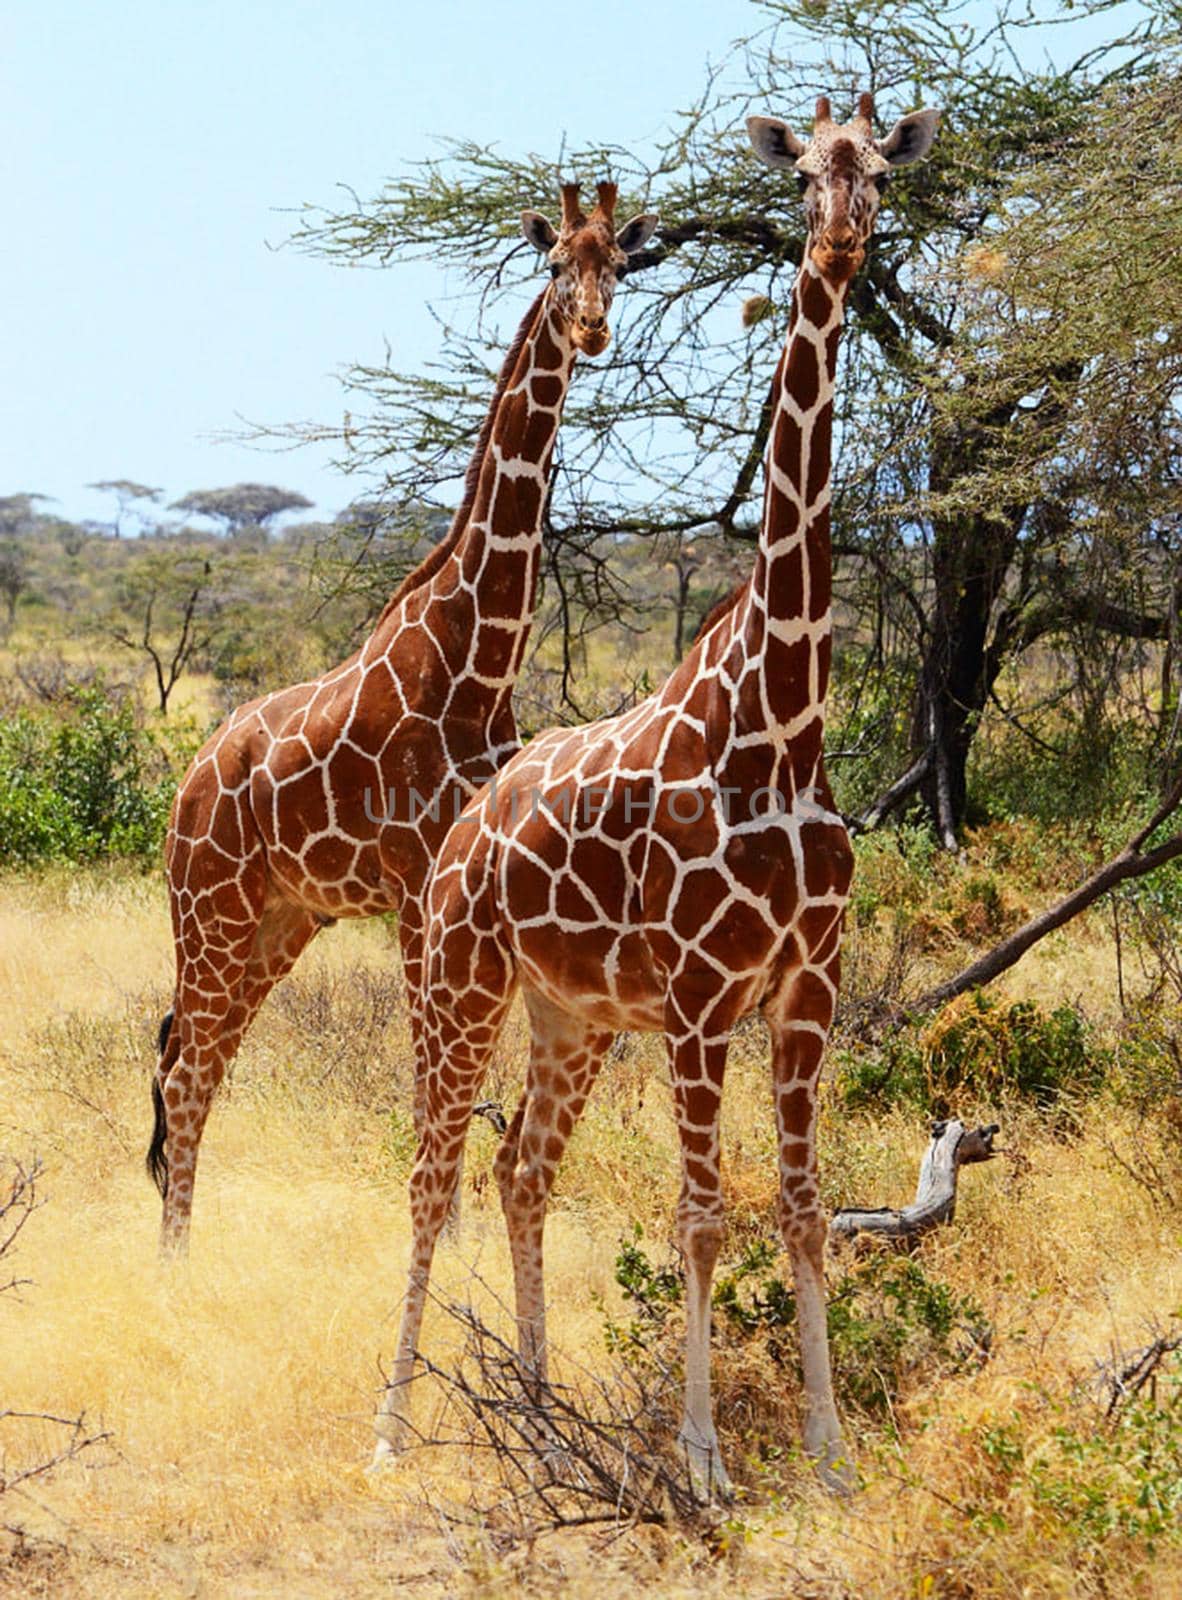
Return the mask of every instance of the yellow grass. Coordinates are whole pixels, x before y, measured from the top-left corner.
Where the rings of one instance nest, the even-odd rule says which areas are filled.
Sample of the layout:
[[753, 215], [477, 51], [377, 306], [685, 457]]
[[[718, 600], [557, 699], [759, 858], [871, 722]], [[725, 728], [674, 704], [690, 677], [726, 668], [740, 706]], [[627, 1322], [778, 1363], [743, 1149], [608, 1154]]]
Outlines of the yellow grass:
[[[390, 1077], [390, 1092], [350, 1093], [349, 1066], [281, 1004], [264, 1011], [213, 1114], [201, 1159], [190, 1262], [166, 1269], [156, 1261], [157, 1200], [143, 1174], [153, 1029], [168, 997], [171, 953], [159, 880], [93, 872], [0, 882], [0, 1153], [45, 1161], [39, 1209], [5, 1266], [34, 1282], [0, 1298], [0, 1408], [85, 1414], [111, 1441], [28, 1488], [0, 1497], [0, 1522], [27, 1529], [26, 1552], [0, 1564], [0, 1593], [95, 1596], [367, 1596], [406, 1586], [411, 1594], [717, 1595], [918, 1596], [1172, 1596], [1182, 1591], [1177, 1548], [1152, 1556], [1131, 1541], [1103, 1557], [1073, 1546], [1018, 1482], [1005, 1489], [980, 1445], [985, 1429], [1003, 1423], [1039, 1450], [1072, 1379], [1115, 1345], [1132, 1346], [1182, 1302], [1178, 1228], [1104, 1152], [1106, 1138], [1128, 1151], [1132, 1124], [1085, 1110], [1081, 1137], [1056, 1141], [1033, 1113], [1011, 1112], [1002, 1138], [1023, 1157], [966, 1173], [957, 1223], [923, 1246], [923, 1268], [980, 1303], [996, 1330], [986, 1365], [931, 1374], [899, 1403], [899, 1439], [868, 1425], [852, 1439], [867, 1486], [848, 1506], [828, 1502], [801, 1468], [789, 1468], [776, 1495], [739, 1506], [710, 1551], [696, 1539], [644, 1529], [604, 1544], [571, 1531], [510, 1552], [479, 1532], [444, 1534], [432, 1503], [463, 1499], [472, 1465], [460, 1456], [407, 1464], [375, 1480], [366, 1474], [379, 1364], [391, 1356], [408, 1239], [404, 1192], [405, 1032], [399, 1017], [371, 1047]], [[656, 1048], [645, 1044], [608, 1069], [568, 1156], [546, 1241], [555, 1344], [592, 1369], [606, 1365], [599, 1300], [620, 1311], [612, 1262], [631, 1217], [641, 1218], [655, 1256], [670, 1233], [676, 1185], [673, 1131]], [[925, 1132], [900, 1114], [844, 1121], [829, 1106], [822, 1135], [827, 1199], [898, 1203], [911, 1192]], [[437, 1288], [480, 1300], [490, 1320], [507, 1330], [508, 1258], [487, 1172], [495, 1140], [482, 1123], [470, 1141], [463, 1235], [439, 1257]], [[767, 1224], [775, 1191], [762, 1044], [754, 1029], [738, 1042], [727, 1107], [728, 1193], [741, 1222]], [[314, 944], [292, 981], [310, 991], [366, 969], [377, 981], [394, 970], [390, 930], [373, 924], [340, 926]], [[9, 1470], [50, 1450], [52, 1430], [6, 1423], [1, 1439]], [[425, 1342], [445, 1362], [456, 1341], [451, 1324], [434, 1312]], [[521, 1068], [518, 1027], [497, 1070], [506, 1099]], [[972, 1513], [974, 1505], [1004, 1513], [1004, 1527]], [[425, 1387], [416, 1402], [424, 1419], [437, 1402]]]

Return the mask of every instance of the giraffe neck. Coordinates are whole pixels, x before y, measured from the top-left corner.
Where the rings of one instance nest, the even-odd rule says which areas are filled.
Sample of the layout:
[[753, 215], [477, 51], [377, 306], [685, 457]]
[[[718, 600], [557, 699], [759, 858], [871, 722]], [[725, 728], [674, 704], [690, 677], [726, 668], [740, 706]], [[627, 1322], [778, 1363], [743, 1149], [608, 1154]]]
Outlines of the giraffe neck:
[[380, 619], [367, 648], [376, 653], [386, 652], [393, 636], [408, 624], [426, 625], [438, 640], [457, 629], [466, 646], [467, 671], [487, 688], [509, 689], [517, 676], [533, 616], [541, 542], [541, 525], [553, 449], [575, 357], [566, 322], [556, 307], [552, 290], [547, 288], [529, 309], [503, 367], [495, 395], [467, 472], [465, 498], [444, 541], [405, 582]]
[[542, 543], [541, 532], [553, 454], [575, 358], [567, 320], [559, 310], [553, 290], [546, 292], [505, 389], [491, 430], [468, 523], [457, 550], [462, 582], [475, 597], [477, 638], [471, 659], [481, 680], [511, 687], [517, 678], [533, 617]]
[[844, 310], [845, 286], [832, 286], [821, 276], [807, 251], [795, 284], [788, 335], [774, 379], [774, 409], [769, 439], [759, 549], [746, 603], [735, 620], [742, 653], [738, 719], [749, 731], [762, 727], [775, 742], [792, 745], [795, 766], [805, 777], [820, 758], [831, 651], [831, 554], [829, 522], [832, 414], [837, 354]]

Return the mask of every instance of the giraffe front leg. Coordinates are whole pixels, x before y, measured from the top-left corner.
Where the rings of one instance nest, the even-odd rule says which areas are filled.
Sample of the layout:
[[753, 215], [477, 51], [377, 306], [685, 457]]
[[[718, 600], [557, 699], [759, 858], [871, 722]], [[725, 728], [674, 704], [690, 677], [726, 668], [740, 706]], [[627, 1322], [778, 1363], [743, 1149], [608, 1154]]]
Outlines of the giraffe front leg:
[[727, 1036], [706, 1038], [671, 1006], [666, 1028], [681, 1151], [682, 1181], [678, 1212], [678, 1234], [686, 1271], [685, 1413], [678, 1437], [697, 1493], [705, 1502], [728, 1498], [734, 1493], [722, 1459], [714, 1423], [711, 1396], [710, 1353], [712, 1280], [722, 1240], [724, 1211], [721, 1193], [719, 1115], [728, 1044]]
[[[534, 992], [526, 993], [531, 1026], [531, 1052], [523, 1096], [497, 1154], [495, 1171], [512, 1254], [520, 1362], [527, 1395], [536, 1406], [545, 1405], [548, 1376], [543, 1255], [543, 1239], [548, 1199], [562, 1154], [583, 1108], [612, 1034], [564, 1013]], [[552, 1461], [556, 1450], [554, 1431], [547, 1418], [539, 1416], [539, 1428], [545, 1456]]]
[[815, 1139], [816, 1100], [821, 1064], [837, 994], [838, 958], [835, 953], [822, 965], [797, 971], [766, 1013], [772, 1037], [773, 1084], [779, 1143], [779, 1214], [784, 1246], [790, 1257], [795, 1283], [803, 1381], [803, 1442], [823, 1484], [839, 1492], [849, 1492], [854, 1482], [853, 1468], [844, 1446], [832, 1388], [823, 1261], [826, 1229], [820, 1202]]

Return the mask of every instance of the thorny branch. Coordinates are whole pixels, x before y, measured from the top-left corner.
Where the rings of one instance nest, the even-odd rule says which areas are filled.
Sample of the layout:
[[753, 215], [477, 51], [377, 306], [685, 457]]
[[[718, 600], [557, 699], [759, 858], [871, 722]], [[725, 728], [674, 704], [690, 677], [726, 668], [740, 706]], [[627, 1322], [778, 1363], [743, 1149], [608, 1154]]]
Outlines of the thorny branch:
[[465, 1334], [461, 1354], [452, 1370], [419, 1356], [425, 1370], [442, 1388], [449, 1404], [433, 1433], [419, 1436], [418, 1449], [462, 1448], [470, 1457], [479, 1455], [494, 1465], [494, 1487], [483, 1496], [477, 1493], [469, 1506], [441, 1511], [453, 1525], [485, 1524], [508, 1543], [531, 1540], [541, 1533], [563, 1528], [634, 1523], [699, 1523], [704, 1512], [674, 1444], [676, 1386], [668, 1375], [651, 1376], [620, 1366], [605, 1378], [581, 1372], [575, 1382], [543, 1382], [510, 1343], [494, 1332], [472, 1306], [436, 1301]]
[[[0, 1259], [8, 1254], [30, 1217], [45, 1201], [37, 1195], [37, 1182], [43, 1171], [43, 1163], [35, 1157], [27, 1166], [16, 1160], [12, 1162], [13, 1171], [6, 1188], [0, 1188]], [[17, 1290], [32, 1280], [14, 1277], [6, 1283], [0, 1284], [0, 1291]]]
[[[37, 1425], [65, 1431], [64, 1439], [51, 1453], [26, 1464], [10, 1468], [3, 1445], [4, 1432], [0, 1431], [0, 1496], [33, 1479], [43, 1477], [56, 1467], [109, 1438], [109, 1431], [89, 1432], [84, 1412], [75, 1417], [63, 1417], [47, 1411], [25, 1411], [3, 1407], [0, 1411], [0, 1430], [8, 1423]], [[45, 1201], [37, 1194], [37, 1183], [43, 1171], [43, 1163], [36, 1157], [27, 1164], [11, 1159], [12, 1174], [0, 1187], [0, 1259], [10, 1251], [30, 1217]], [[0, 1292], [16, 1289], [32, 1280], [15, 1278], [0, 1286]]]

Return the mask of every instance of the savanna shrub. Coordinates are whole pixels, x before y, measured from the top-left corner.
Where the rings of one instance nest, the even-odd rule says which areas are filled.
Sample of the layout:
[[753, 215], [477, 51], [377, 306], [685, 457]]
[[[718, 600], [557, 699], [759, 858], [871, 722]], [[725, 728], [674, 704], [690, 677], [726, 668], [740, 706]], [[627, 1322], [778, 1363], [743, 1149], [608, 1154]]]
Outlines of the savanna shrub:
[[935, 1110], [960, 1093], [975, 1099], [997, 1101], [1013, 1093], [1047, 1107], [1065, 1091], [1094, 1088], [1102, 1077], [1103, 1063], [1089, 1051], [1086, 1026], [1077, 1009], [1064, 1003], [1048, 1013], [1028, 999], [1004, 1007], [984, 990], [973, 992], [963, 1004], [950, 1006], [929, 1026], [924, 1039], [925, 1069], [930, 1100]]
[[1047, 1108], [1065, 1092], [1095, 1090], [1105, 1074], [1106, 1056], [1091, 1047], [1086, 1022], [1074, 1007], [1064, 1003], [1048, 1013], [1030, 1000], [1005, 1005], [981, 989], [948, 1006], [926, 1027], [905, 1029], [885, 1041], [877, 1051], [848, 1051], [838, 1058], [837, 1087], [842, 1100], [850, 1109], [883, 1109], [897, 1105], [913, 1106], [928, 1114], [947, 1115], [964, 1101], [996, 1103], [1015, 1095]]
[[1147, 1387], [1120, 1407], [1113, 1416], [1102, 1418], [1079, 1389], [1065, 1398], [1038, 1390], [1009, 1414], [978, 1432], [971, 1447], [985, 1469], [978, 1475], [974, 1522], [994, 1533], [1004, 1532], [1011, 1522], [1037, 1523], [1042, 1540], [1063, 1550], [1081, 1575], [1080, 1593], [1112, 1593], [1102, 1578], [1121, 1558], [1123, 1541], [1153, 1556], [1164, 1546], [1182, 1544], [1182, 1361], [1176, 1353]]
[[0, 720], [0, 865], [25, 866], [52, 860], [88, 861], [106, 856], [145, 857], [156, 853], [162, 837], [175, 784], [167, 754], [142, 726], [130, 699], [110, 700], [101, 683], [72, 690], [65, 701], [47, 710], [21, 708]]
[[[828, 1322], [835, 1393], [841, 1405], [886, 1418], [907, 1384], [980, 1355], [988, 1346], [988, 1326], [979, 1306], [927, 1272], [917, 1259], [883, 1249], [853, 1262], [829, 1289]], [[732, 1378], [750, 1388], [752, 1360], [733, 1360], [738, 1353], [765, 1360], [765, 1368], [800, 1367], [795, 1294], [774, 1270], [777, 1251], [762, 1239], [748, 1245], [736, 1261], [720, 1268], [714, 1285], [715, 1341], [726, 1346], [733, 1356], [718, 1370], [719, 1417], [725, 1431], [727, 1388]], [[681, 1335], [674, 1314], [684, 1302], [684, 1277], [676, 1267], [654, 1265], [642, 1247], [638, 1229], [622, 1245], [616, 1260], [616, 1279], [638, 1313], [625, 1328], [607, 1318], [605, 1330], [608, 1346], [634, 1360], [659, 1359], [661, 1366], [676, 1366], [673, 1338]], [[765, 1397], [769, 1420], [778, 1421], [779, 1384]]]

